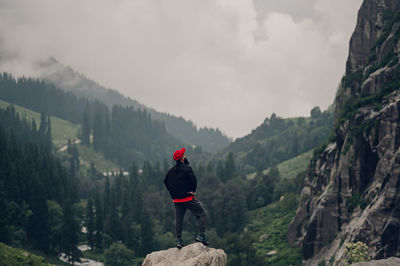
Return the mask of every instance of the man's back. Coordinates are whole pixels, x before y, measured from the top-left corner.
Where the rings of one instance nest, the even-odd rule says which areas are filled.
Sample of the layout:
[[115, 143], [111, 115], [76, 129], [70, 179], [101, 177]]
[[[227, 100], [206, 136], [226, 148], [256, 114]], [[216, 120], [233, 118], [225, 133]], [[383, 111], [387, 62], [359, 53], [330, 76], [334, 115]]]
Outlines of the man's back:
[[187, 192], [195, 192], [197, 185], [196, 178], [191, 167], [188, 165], [182, 163], [178, 163], [169, 170], [164, 180], [164, 184], [165, 184], [170, 194], [173, 199], [179, 199], [187, 197], [194, 195]]

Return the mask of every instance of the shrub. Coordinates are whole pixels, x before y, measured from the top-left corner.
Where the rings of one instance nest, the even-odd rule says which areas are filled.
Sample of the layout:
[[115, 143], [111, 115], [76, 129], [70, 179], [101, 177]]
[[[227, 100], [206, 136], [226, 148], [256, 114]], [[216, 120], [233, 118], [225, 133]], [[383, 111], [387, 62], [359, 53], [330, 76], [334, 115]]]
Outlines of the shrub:
[[357, 207], [360, 207], [362, 211], [363, 210], [370, 204], [370, 202], [362, 198], [363, 197], [359, 194], [361, 193], [357, 193], [351, 197], [346, 203], [347, 210], [350, 215]]
[[368, 254], [368, 246], [364, 243], [360, 241], [359, 241], [355, 243], [350, 243], [346, 244], [345, 248], [346, 258], [345, 256], [345, 261], [346, 265], [348, 265], [359, 262], [363, 262], [371, 260], [371, 258]]
[[333, 264], [335, 260], [335, 255], [332, 255], [329, 261], [330, 265], [334, 265]]
[[349, 214], [353, 212], [359, 205], [361, 196], [359, 193], [357, 193], [351, 197], [346, 203], [347, 210]]
[[124, 245], [119, 243], [113, 243], [110, 248], [105, 251], [104, 254], [105, 261], [105, 265], [117, 266], [132, 265], [132, 262], [135, 257], [135, 255], [133, 251], [129, 249]]

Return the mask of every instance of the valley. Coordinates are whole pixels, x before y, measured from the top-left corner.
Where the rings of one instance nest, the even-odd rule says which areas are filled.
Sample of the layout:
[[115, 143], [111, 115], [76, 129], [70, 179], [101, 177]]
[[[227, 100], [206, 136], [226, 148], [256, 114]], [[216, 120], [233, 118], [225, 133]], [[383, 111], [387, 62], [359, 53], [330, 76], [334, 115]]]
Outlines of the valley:
[[[342, 266], [364, 261], [400, 257], [400, 28], [400, 2], [389, 0], [363, 0], [351, 40], [344, 75], [328, 108], [312, 107], [306, 116], [284, 117], [272, 112], [265, 116], [255, 128], [243, 136], [233, 139], [217, 128], [199, 127], [189, 119], [158, 111], [99, 83], [52, 57], [35, 64], [36, 76], [21, 76], [6, 72], [0, 74], [0, 265], [142, 265], [148, 255], [158, 251], [189, 245], [197, 241], [204, 243], [196, 245], [212, 254], [214, 248], [223, 250], [227, 256], [227, 264], [232, 266], [295, 265]], [[176, 200], [189, 199], [190, 203], [201, 201], [198, 208], [206, 211], [206, 233], [197, 235], [197, 219], [203, 219], [203, 212], [196, 217], [187, 212], [183, 226], [182, 239], [175, 238], [175, 209], [170, 195]], [[185, 191], [177, 194], [167, 190], [164, 181], [167, 172], [178, 163], [174, 159], [181, 162], [185, 168]], [[187, 159], [173, 158], [174, 152], [184, 147]], [[10, 59], [3, 56], [0, 37], [0, 66]], [[261, 44], [269, 38], [259, 35]], [[292, 96], [300, 98], [302, 88]], [[209, 240], [211, 249], [204, 248]], [[261, 20], [263, 14], [253, 15]]]

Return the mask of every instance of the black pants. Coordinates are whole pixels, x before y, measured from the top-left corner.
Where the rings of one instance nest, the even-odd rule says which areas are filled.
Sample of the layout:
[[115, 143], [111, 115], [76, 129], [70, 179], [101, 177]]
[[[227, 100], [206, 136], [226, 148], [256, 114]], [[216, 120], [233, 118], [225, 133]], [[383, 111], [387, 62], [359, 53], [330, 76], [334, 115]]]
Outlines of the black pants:
[[179, 203], [174, 203], [175, 207], [176, 229], [176, 237], [181, 239], [182, 235], [183, 221], [186, 210], [188, 208], [197, 219], [198, 221], [198, 230], [199, 234], [204, 234], [205, 230], [205, 217], [206, 215], [204, 210], [201, 204], [196, 198], [191, 201]]

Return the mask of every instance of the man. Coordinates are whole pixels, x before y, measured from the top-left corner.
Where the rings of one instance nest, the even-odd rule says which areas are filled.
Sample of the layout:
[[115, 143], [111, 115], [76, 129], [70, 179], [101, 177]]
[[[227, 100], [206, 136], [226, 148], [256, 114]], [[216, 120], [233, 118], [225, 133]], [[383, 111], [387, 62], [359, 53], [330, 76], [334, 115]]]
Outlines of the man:
[[189, 165], [189, 162], [185, 155], [185, 148], [183, 148], [174, 152], [173, 158], [176, 162], [176, 165], [169, 170], [164, 180], [164, 183], [170, 194], [173, 200], [175, 208], [176, 230], [176, 245], [180, 250], [184, 245], [182, 237], [182, 233], [183, 221], [186, 210], [189, 209], [198, 221], [198, 236], [194, 239], [198, 242], [201, 242], [205, 245], [209, 245], [205, 236], [205, 212], [200, 202], [195, 198], [197, 183], [196, 178], [192, 169]]

